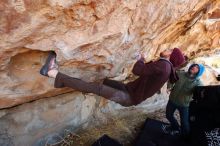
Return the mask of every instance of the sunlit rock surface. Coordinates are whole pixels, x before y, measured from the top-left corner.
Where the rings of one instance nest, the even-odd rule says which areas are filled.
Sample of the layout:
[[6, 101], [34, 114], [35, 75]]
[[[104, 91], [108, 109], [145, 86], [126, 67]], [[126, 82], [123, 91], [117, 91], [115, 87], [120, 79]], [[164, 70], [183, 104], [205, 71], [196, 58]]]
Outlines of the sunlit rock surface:
[[[135, 60], [138, 51], [144, 52], [147, 60], [153, 59], [157, 58], [160, 51], [167, 48], [180, 47], [190, 59], [207, 54], [211, 54], [220, 49], [220, 0], [214, 0], [130, 0], [30, 0], [0, 0], [0, 6], [0, 90], [0, 121], [1, 127], [6, 127], [3, 131], [3, 136], [8, 134], [13, 137], [8, 143], [32, 145], [36, 140], [45, 135], [63, 128], [68, 125], [77, 126], [89, 121], [91, 117], [103, 108], [105, 112], [116, 112], [118, 105], [107, 101], [97, 96], [91, 95], [85, 97], [70, 88], [58, 89], [53, 88], [53, 79], [44, 77], [39, 74], [39, 70], [46, 58], [48, 51], [53, 50], [58, 54], [57, 60], [60, 67], [60, 71], [75, 77], [88, 81], [94, 81], [101, 82], [104, 77], [115, 77], [115, 79], [124, 81], [131, 75], [130, 71]], [[159, 98], [151, 102], [147, 102], [145, 106], [151, 107], [154, 103], [161, 103], [162, 106], [167, 101]], [[55, 123], [59, 121], [54, 115], [63, 116], [60, 125]], [[26, 121], [33, 120], [32, 126], [28, 126]], [[75, 114], [66, 114], [67, 110], [69, 112], [73, 111]], [[52, 129], [45, 131], [45, 127], [49, 127]], [[33, 114], [27, 115], [29, 110]], [[0, 142], [5, 142], [3, 137]], [[79, 107], [74, 106], [77, 102]], [[64, 106], [59, 108], [60, 104]], [[11, 108], [15, 106], [19, 107]]]
[[38, 74], [39, 69], [42, 65], [49, 50], [54, 50], [58, 56], [58, 61], [61, 71], [88, 81], [96, 81], [108, 77], [115, 77], [124, 74], [121, 79], [131, 73], [130, 69], [135, 60], [133, 58], [139, 50], [144, 51], [148, 60], [156, 57], [160, 51], [166, 48], [180, 47], [187, 55], [192, 57], [213, 52], [220, 47], [219, 37], [220, 23], [219, 19], [220, 15], [219, 1], [201, 0], [181, 0], [183, 1], [170, 0], [162, 1], [158, 0], [154, 1], [142, 0], [119, 1], [113, 0], [96, 1], [90, 0], [85, 1], [81, 0], [77, 1], [65, 0], [61, 1], [53, 0], [44, 1], [40, 0], [35, 1], [25, 0], [9, 1], [5, 0], [0, 2], [0, 29], [1, 33], [0, 40], [0, 81], [1, 85], [0, 104], [0, 108], [6, 108], [45, 97], [50, 92], [57, 94], [64, 91], [59, 91], [53, 88], [53, 81], [43, 77]]

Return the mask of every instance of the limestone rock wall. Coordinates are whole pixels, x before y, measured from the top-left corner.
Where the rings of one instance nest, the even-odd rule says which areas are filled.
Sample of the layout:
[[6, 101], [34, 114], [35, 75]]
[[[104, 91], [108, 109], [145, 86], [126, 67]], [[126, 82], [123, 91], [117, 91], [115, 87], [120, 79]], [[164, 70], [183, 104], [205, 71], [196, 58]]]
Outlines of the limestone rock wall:
[[[70, 88], [58, 89], [53, 88], [53, 79], [44, 77], [39, 74], [39, 70], [45, 60], [49, 50], [55, 51], [58, 55], [57, 60], [60, 67], [60, 71], [72, 76], [88, 81], [100, 81], [106, 77], [114, 77], [118, 80], [125, 80], [131, 75], [130, 71], [135, 60], [134, 58], [140, 50], [144, 52], [147, 60], [156, 58], [161, 50], [168, 48], [179, 47], [191, 58], [206, 54], [210, 54], [220, 49], [220, 0], [101, 0], [0, 0], [0, 7], [0, 91], [0, 121], [1, 127], [5, 127], [0, 141], [5, 143], [5, 139], [13, 137], [9, 143], [28, 145], [32, 144], [34, 140], [51, 132], [58, 131], [68, 125], [77, 127], [87, 122], [103, 108], [107, 111], [112, 113], [116, 112], [118, 106], [99, 97], [92, 95], [88, 99]], [[151, 107], [155, 103], [165, 104], [164, 98], [158, 98], [158, 100], [147, 102], [145, 106]], [[52, 128], [46, 132], [39, 132], [45, 130], [43, 126]], [[61, 116], [61, 121], [54, 115]], [[71, 119], [76, 116], [75, 121]], [[26, 124], [30, 121], [30, 126]], [[109, 106], [113, 108], [110, 111]]]
[[156, 57], [160, 51], [166, 48], [180, 47], [189, 56], [198, 56], [206, 52], [210, 53], [219, 48], [219, 1], [209, 0], [181, 0], [183, 1], [169, 0], [164, 1], [158, 0], [154, 1], [144, 0], [130, 0], [126, 1], [118, 0], [105, 1], [91, 0], [83, 1], [61, 0], [63, 1], [49, 0], [46, 1], [40, 0], [33, 1], [29, 0], [5, 0], [0, 2], [0, 29], [1, 33], [0, 40], [0, 82], [2, 86], [0, 88], [0, 108], [6, 108], [42, 98], [52, 94], [57, 94], [67, 91], [54, 89], [51, 79], [44, 78], [37, 73], [44, 61], [48, 50], [54, 50], [57, 54], [61, 71], [73, 76], [90, 81], [96, 81], [108, 77], [117, 77], [121, 80], [130, 74], [130, 69], [135, 60], [133, 58], [137, 52], [141, 50], [145, 52], [148, 60]]
[[[31, 103], [27, 103], [9, 110], [0, 110], [0, 145], [5, 146], [44, 146], [47, 144], [54, 144], [60, 141], [68, 134], [73, 133], [77, 134], [79, 132], [84, 129], [90, 128], [104, 123], [108, 123], [112, 116], [120, 118], [120, 117], [125, 116], [121, 119], [126, 119], [125, 117], [132, 113], [133, 113], [134, 119], [132, 120], [139, 122], [138, 119], [139, 115], [146, 116], [146, 113], [152, 112], [160, 109], [164, 107], [167, 101], [167, 97], [161, 94], [148, 99], [143, 103], [136, 107], [124, 108], [119, 105], [112, 102], [107, 103], [100, 97], [88, 94], [89, 95], [84, 95], [78, 92], [75, 92], [48, 98], [41, 99]], [[125, 133], [118, 134], [113, 136], [117, 137], [120, 140], [127, 142], [131, 140], [124, 138], [126, 137]], [[124, 131], [128, 134], [132, 135], [128, 128]], [[121, 126], [117, 125], [116, 129], [120, 130]], [[99, 133], [102, 133], [101, 129]], [[88, 146], [87, 144], [82, 146]], [[136, 127], [132, 127], [133, 129]]]

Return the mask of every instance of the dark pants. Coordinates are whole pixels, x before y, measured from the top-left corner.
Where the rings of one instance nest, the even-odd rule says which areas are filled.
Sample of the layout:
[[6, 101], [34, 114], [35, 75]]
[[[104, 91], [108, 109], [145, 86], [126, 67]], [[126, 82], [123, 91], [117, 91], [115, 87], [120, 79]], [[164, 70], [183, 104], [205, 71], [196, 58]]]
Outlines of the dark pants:
[[[166, 117], [169, 121], [171, 125], [171, 127], [173, 130], [177, 130], [181, 129], [181, 134], [185, 136], [187, 136], [189, 133], [190, 128], [189, 125], [189, 108], [187, 107], [182, 107], [175, 104], [171, 101], [169, 99], [166, 109]], [[181, 125], [180, 127], [177, 121], [174, 116], [175, 109], [176, 110], [178, 110], [180, 115], [180, 121]]]
[[124, 84], [116, 81], [105, 79], [103, 83], [103, 84], [90, 82], [86, 82], [82, 80], [75, 78], [69, 76], [61, 73], [58, 73], [55, 79], [54, 87], [56, 88], [69, 87], [82, 92], [87, 93], [93, 93], [120, 104], [120, 105], [125, 106], [130, 106], [134, 105], [132, 99], [126, 89]]

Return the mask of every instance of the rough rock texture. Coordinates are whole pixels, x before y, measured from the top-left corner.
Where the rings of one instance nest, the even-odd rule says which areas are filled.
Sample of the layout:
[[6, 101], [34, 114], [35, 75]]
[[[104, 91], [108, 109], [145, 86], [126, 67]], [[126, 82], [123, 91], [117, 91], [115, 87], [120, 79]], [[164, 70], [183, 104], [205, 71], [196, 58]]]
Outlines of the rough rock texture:
[[[84, 95], [78, 92], [47, 98], [45, 99], [41, 99], [36, 101], [32, 103], [27, 103], [17, 107], [8, 110], [6, 109], [0, 111], [0, 145], [9, 146], [45, 146], [47, 142], [47, 144], [54, 144], [62, 140], [67, 134], [79, 132], [88, 128], [93, 128], [97, 127], [101, 124], [110, 123], [109, 119], [112, 119], [112, 117], [117, 117], [119, 122], [127, 117], [132, 113], [134, 122], [138, 123], [134, 125], [132, 125], [124, 131], [126, 129], [120, 129], [124, 126], [116, 124], [112, 132], [113, 134], [117, 128], [120, 131], [115, 133], [115, 137], [122, 138], [122, 141], [125, 142], [125, 137], [129, 135], [132, 137], [131, 129], [134, 129], [137, 124], [139, 123], [143, 122], [146, 117], [146, 113], [152, 112], [160, 109], [164, 107], [166, 103], [167, 99], [163, 94], [157, 95], [154, 97], [150, 98], [140, 105], [138, 107], [124, 108], [117, 104], [110, 102], [107, 104], [99, 97], [90, 95]], [[102, 131], [100, 129], [100, 134], [95, 136], [101, 136]], [[96, 141], [94, 138], [92, 142]], [[126, 140], [130, 142], [132, 140]], [[84, 141], [85, 144], [88, 141]]]
[[[31, 145], [36, 139], [48, 133], [61, 130], [67, 125], [71, 125], [76, 127], [88, 121], [102, 108], [110, 112], [115, 112], [115, 104], [109, 103], [105, 100], [93, 95], [91, 99], [83, 98], [73, 90], [67, 88], [61, 89], [53, 89], [53, 79], [43, 77], [39, 75], [39, 70], [43, 63], [49, 50], [54, 50], [58, 56], [57, 60], [61, 71], [70, 75], [89, 81], [100, 81], [106, 77], [114, 77], [119, 80], [124, 80], [130, 78], [130, 71], [138, 51], [143, 51], [146, 55], [146, 59], [149, 60], [157, 57], [160, 51], [167, 48], [179, 47], [191, 58], [206, 54], [210, 54], [220, 49], [220, 0], [162, 0], [115, 0], [0, 0], [0, 7], [0, 90], [0, 125], [1, 128], [5, 127], [5, 133], [0, 140], [0, 142], [5, 142], [4, 138], [12, 138], [11, 142], [25, 145]], [[73, 118], [75, 114], [79, 114], [74, 122]], [[49, 130], [44, 131], [44, 127], [50, 127]], [[85, 103], [88, 104], [88, 111], [86, 106], [81, 106]], [[54, 115], [64, 116], [57, 119]], [[151, 106], [152, 102], [147, 102], [147, 106]], [[28, 127], [26, 121], [33, 125]], [[82, 108], [74, 107], [75, 103]], [[60, 119], [62, 124], [57, 124]], [[19, 107], [10, 108], [17, 105]], [[112, 110], [107, 107], [111, 106]], [[74, 114], [70, 115], [73, 110]], [[48, 99], [44, 97], [52, 97]], [[67, 111], [71, 113], [66, 114]]]
[[40, 76], [37, 72], [43, 63], [46, 56], [45, 51], [54, 50], [58, 55], [58, 62], [61, 67], [61, 71], [80, 78], [90, 81], [98, 80], [106, 77], [122, 76], [121, 79], [126, 77], [134, 61], [132, 58], [139, 49], [145, 51], [147, 59], [151, 59], [158, 55], [159, 52], [165, 48], [181, 47], [188, 56], [202, 55], [205, 51], [209, 53], [219, 49], [220, 25], [219, 18], [220, 14], [219, 1], [209, 0], [168, 0], [164, 1], [134, 0], [123, 1], [109, 0], [100, 1], [90, 0], [85, 1], [81, 0], [76, 1], [66, 0], [61, 1], [53, 0], [44, 1], [40, 0], [33, 1], [29, 0], [24, 0], [10, 1], [4, 0], [0, 2], [0, 30], [1, 34], [0, 39], [0, 82], [2, 86], [0, 88], [0, 108], [6, 108], [55, 94], [66, 91], [59, 91], [52, 88], [53, 81]]

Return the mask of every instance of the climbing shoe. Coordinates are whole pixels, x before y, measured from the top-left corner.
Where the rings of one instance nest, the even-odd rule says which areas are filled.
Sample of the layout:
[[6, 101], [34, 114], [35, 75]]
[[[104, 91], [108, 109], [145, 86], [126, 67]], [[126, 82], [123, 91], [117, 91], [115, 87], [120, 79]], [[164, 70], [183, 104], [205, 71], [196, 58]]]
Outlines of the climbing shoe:
[[53, 69], [57, 69], [58, 67], [56, 61], [56, 53], [54, 51], [50, 51], [47, 58], [45, 63], [40, 70], [40, 74], [48, 77], [48, 71], [52, 70]]

